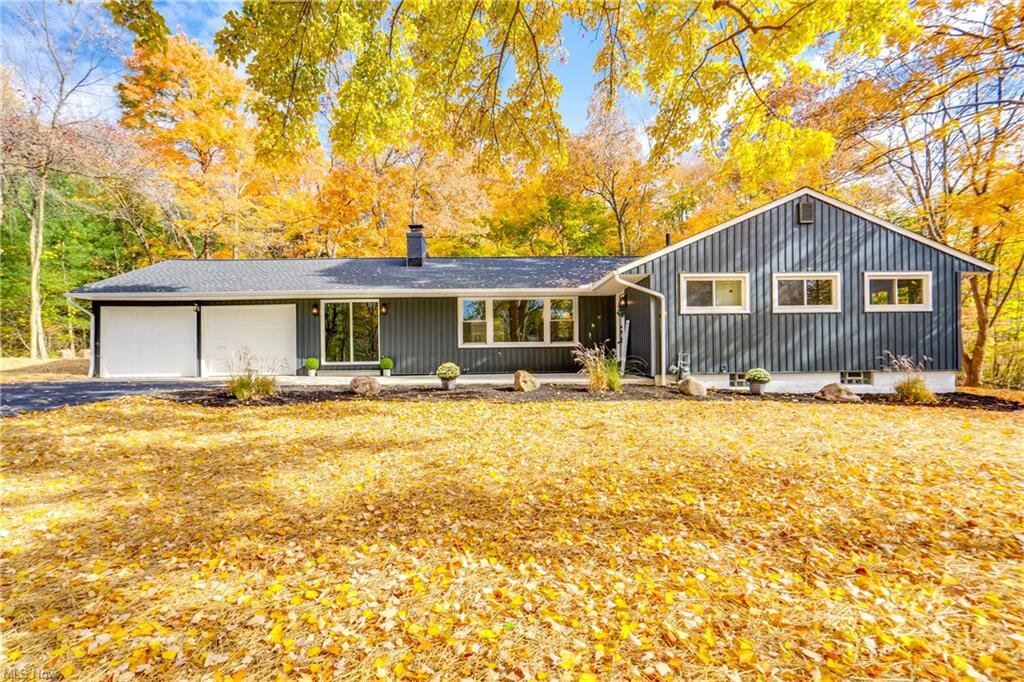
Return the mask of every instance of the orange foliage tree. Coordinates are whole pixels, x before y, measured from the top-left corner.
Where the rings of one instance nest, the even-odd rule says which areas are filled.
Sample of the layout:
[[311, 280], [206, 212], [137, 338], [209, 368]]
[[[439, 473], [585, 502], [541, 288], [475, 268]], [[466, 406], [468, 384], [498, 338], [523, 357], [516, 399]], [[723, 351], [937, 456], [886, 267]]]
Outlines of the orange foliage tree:
[[319, 155], [306, 147], [287, 157], [266, 157], [258, 154], [257, 144], [260, 132], [248, 110], [250, 94], [244, 81], [232, 69], [207, 53], [201, 45], [182, 36], [171, 36], [164, 45], [139, 46], [126, 63], [131, 72], [118, 87], [123, 112], [122, 125], [138, 133], [140, 144], [152, 152], [156, 171], [169, 199], [161, 202], [164, 217], [191, 257], [254, 256], [278, 253], [284, 247], [284, 233], [312, 220], [313, 179]]

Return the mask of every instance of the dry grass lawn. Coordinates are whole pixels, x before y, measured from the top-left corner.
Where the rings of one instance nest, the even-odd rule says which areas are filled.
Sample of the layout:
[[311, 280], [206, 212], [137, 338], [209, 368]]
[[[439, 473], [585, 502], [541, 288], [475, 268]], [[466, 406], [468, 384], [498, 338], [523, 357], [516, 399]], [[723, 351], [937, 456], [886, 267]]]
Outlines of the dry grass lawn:
[[356, 402], [230, 409], [194, 407], [148, 397], [8, 418], [3, 428], [0, 588], [4, 670], [20, 665], [85, 680], [272, 678], [573, 679], [1019, 678], [1024, 664], [1024, 423], [1023, 415], [949, 409], [744, 402], [599, 403]]
[[86, 379], [90, 363], [89, 359], [77, 359], [33, 360], [28, 358], [10, 357], [0, 357], [0, 384], [39, 381], [52, 381]]

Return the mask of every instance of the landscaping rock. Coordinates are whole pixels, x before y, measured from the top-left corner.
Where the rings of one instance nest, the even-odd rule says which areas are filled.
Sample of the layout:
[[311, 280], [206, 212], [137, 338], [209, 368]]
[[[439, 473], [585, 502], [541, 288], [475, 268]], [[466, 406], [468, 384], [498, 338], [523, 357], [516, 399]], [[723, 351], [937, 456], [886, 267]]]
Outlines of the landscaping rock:
[[377, 395], [381, 392], [382, 388], [379, 382], [375, 378], [366, 376], [354, 377], [350, 383], [350, 387], [353, 392], [359, 395], [366, 396], [372, 396]]
[[685, 395], [697, 397], [707, 397], [707, 389], [700, 381], [691, 376], [689, 376], [678, 381], [678, 390]]
[[516, 392], [529, 392], [537, 390], [540, 386], [540, 382], [530, 373], [524, 370], [517, 370], [514, 374], [514, 382], [513, 387]]
[[816, 394], [816, 398], [830, 402], [845, 402], [856, 403], [861, 402], [861, 398], [849, 389], [837, 383], [833, 383], [825, 386]]
[[75, 351], [68, 349], [63, 349], [59, 352], [62, 359], [75, 359]]

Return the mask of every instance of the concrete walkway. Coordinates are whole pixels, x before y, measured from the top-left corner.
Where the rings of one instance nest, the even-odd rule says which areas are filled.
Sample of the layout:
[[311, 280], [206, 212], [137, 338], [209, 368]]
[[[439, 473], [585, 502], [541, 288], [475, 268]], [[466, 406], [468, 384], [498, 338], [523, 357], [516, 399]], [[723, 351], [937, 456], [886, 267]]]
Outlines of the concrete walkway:
[[[285, 386], [333, 387], [342, 386], [347, 387], [355, 376], [374, 376], [382, 386], [421, 387], [435, 387], [440, 385], [440, 380], [434, 375], [421, 375], [384, 377], [374, 374], [354, 372], [350, 374], [337, 374], [319, 375], [315, 377], [301, 376], [278, 376], [279, 385]], [[508, 374], [462, 374], [457, 381], [459, 385], [513, 385], [513, 374]], [[534, 375], [543, 385], [586, 385], [587, 378], [578, 374], [560, 373], [538, 373]], [[628, 376], [623, 378], [623, 384], [653, 384], [653, 378]]]

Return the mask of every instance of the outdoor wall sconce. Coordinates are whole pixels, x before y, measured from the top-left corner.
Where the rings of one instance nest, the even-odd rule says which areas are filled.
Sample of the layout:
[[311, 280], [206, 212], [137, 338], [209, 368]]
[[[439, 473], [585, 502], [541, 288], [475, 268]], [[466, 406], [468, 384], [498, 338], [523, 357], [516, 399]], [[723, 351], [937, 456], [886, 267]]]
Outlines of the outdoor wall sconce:
[[380, 314], [385, 317], [388, 313], [388, 307], [387, 303], [382, 302], [380, 305]]
[[200, 308], [199, 303], [193, 303], [193, 312], [198, 312]]
[[319, 314], [319, 305], [315, 303], [312, 306], [311, 310], [311, 314], [314, 316], [318, 316]]

